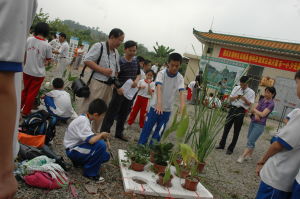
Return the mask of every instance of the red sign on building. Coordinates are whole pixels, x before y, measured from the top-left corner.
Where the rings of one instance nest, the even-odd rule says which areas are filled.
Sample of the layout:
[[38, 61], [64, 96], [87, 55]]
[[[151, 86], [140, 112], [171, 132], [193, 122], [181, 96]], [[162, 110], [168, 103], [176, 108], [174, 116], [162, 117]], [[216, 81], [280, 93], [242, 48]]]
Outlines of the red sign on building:
[[263, 66], [283, 70], [295, 72], [299, 70], [300, 68], [300, 62], [296, 61], [287, 60], [275, 58], [273, 57], [264, 56], [251, 53], [244, 52], [223, 48], [221, 48], [219, 55], [219, 57], [244, 62], [251, 64]]

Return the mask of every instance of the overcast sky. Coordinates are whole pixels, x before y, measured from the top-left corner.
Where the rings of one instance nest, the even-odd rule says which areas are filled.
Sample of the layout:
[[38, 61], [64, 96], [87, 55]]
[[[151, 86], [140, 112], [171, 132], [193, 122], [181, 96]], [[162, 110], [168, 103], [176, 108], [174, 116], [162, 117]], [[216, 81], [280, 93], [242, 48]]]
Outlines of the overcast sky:
[[194, 53], [192, 46], [194, 46], [198, 55], [201, 55], [201, 43], [193, 36], [192, 31], [194, 28], [200, 31], [209, 31], [214, 17], [212, 31], [216, 32], [255, 37], [287, 41], [300, 43], [300, 0], [50, 0], [38, 0], [39, 6], [53, 18], [57, 17], [63, 20], [70, 19], [78, 22], [83, 25], [100, 28], [100, 30], [108, 34], [111, 29], [117, 27], [122, 29], [125, 33], [125, 40], [134, 40], [145, 45], [149, 50], [153, 50], [156, 41], [161, 44], [174, 48], [178, 52], [183, 53], [185, 52]]

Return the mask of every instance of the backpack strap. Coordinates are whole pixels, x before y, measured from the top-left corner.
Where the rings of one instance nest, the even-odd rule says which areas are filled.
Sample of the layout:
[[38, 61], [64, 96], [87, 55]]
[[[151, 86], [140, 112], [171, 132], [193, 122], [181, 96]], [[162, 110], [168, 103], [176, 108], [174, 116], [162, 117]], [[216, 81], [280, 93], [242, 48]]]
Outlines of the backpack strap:
[[[97, 65], [99, 65], [103, 52], [103, 45], [101, 42], [101, 46], [100, 55], [98, 58], [97, 63], [96, 61]], [[84, 78], [84, 73], [87, 66], [88, 65], [84, 65], [83, 69], [80, 75], [80, 80], [83, 76]], [[87, 83], [87, 85], [89, 85], [92, 78], [95, 72], [94, 70], [93, 70], [89, 79]]]

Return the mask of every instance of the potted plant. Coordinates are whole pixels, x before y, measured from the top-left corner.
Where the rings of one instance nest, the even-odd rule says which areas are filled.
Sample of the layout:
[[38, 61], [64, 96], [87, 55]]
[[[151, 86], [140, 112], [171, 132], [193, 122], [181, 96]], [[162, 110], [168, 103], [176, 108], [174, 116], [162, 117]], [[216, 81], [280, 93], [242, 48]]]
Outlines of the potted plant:
[[143, 145], [131, 145], [133, 146], [129, 146], [129, 148], [125, 153], [125, 157], [127, 157], [131, 162], [130, 166], [128, 167], [132, 169], [132, 170], [140, 172], [145, 170], [144, 169], [145, 165], [148, 163], [149, 157], [149, 151], [147, 147]]
[[166, 168], [168, 165], [168, 161], [169, 161], [173, 146], [175, 146], [171, 143], [167, 143], [161, 142], [162, 143], [155, 142], [152, 147], [152, 150], [154, 154], [154, 169], [155, 173], [164, 173]]
[[184, 188], [191, 191], [195, 191], [197, 190], [197, 186], [200, 180], [199, 180], [197, 164], [195, 161], [191, 161], [190, 164], [190, 168], [189, 166], [191, 173], [190, 171], [190, 175], [188, 175], [185, 177], [185, 181], [183, 185]]
[[172, 182], [173, 176], [174, 175], [170, 175], [172, 174], [165, 172], [167, 173], [159, 173], [158, 176], [159, 176], [157, 182], [159, 185], [166, 187], [171, 187], [172, 185], [171, 180]]
[[[188, 131], [185, 137], [185, 143], [190, 143], [197, 156], [198, 162], [197, 161], [198, 166], [197, 167], [199, 172], [202, 172], [206, 163], [206, 159], [212, 151], [216, 143], [216, 138], [218, 134], [224, 126], [226, 117], [226, 113], [219, 107], [213, 108], [215, 109], [210, 109], [201, 103], [197, 103], [194, 106], [194, 112], [193, 119], [191, 122], [191, 126]], [[200, 98], [200, 102], [204, 102], [203, 101], [207, 95], [208, 90], [207, 75], [207, 70], [205, 70], [203, 76], [202, 89], [200, 93], [201, 94], [197, 93], [197, 98]]]

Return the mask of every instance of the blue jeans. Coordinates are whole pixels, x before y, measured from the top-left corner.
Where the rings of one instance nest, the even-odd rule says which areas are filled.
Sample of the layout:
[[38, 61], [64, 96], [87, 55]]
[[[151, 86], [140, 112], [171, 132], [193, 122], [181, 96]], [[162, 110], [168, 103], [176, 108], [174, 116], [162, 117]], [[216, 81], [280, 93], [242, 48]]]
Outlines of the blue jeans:
[[247, 146], [248, 148], [253, 149], [255, 148], [255, 143], [260, 136], [264, 131], [265, 127], [265, 125], [260, 124], [252, 122], [251, 122], [249, 127], [248, 134], [247, 139], [248, 137]]
[[281, 191], [270, 186], [266, 184], [262, 181], [261, 181], [256, 197], [256, 199], [289, 199], [291, 194], [292, 193]]
[[154, 108], [151, 107], [147, 115], [147, 117], [143, 128], [139, 139], [138, 144], [147, 144], [148, 140], [149, 137], [155, 124], [156, 124], [156, 126], [150, 143], [151, 145], [153, 140], [157, 140], [159, 142], [162, 135], [167, 125], [167, 123], [170, 117], [171, 112], [163, 112], [163, 114], [159, 115], [155, 112]]

